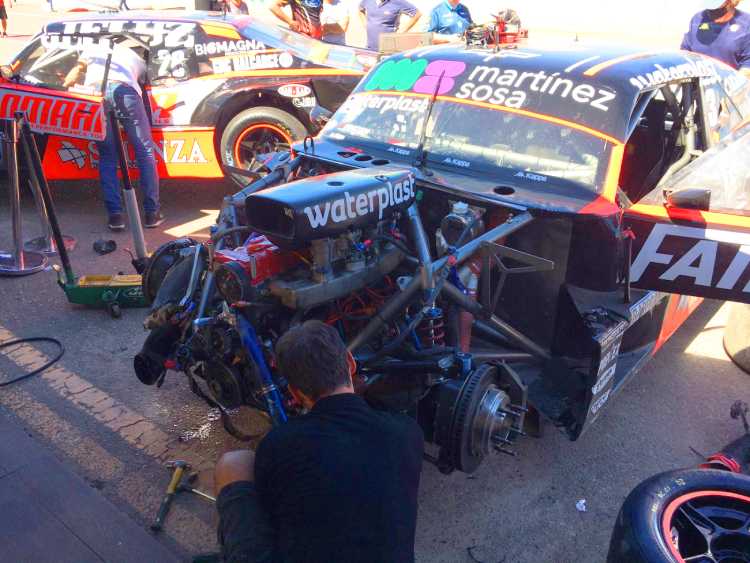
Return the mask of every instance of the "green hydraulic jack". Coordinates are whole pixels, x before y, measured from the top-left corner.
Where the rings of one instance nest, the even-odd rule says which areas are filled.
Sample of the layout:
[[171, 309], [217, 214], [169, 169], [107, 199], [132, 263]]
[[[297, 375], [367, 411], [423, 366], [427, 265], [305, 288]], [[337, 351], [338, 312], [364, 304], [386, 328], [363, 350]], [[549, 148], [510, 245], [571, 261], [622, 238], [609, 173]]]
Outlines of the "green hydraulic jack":
[[121, 308], [142, 307], [147, 306], [142, 289], [142, 273], [147, 265], [148, 257], [136, 196], [128, 172], [127, 156], [122, 142], [119, 122], [113, 109], [108, 109], [107, 116], [119, 158], [119, 166], [122, 178], [125, 204], [133, 237], [135, 256], [132, 261], [137, 274], [133, 275], [85, 275], [77, 278], [73, 271], [50, 194], [49, 186], [44, 173], [38, 148], [30, 126], [21, 113], [15, 115], [21, 126], [20, 139], [31, 177], [31, 181], [36, 183], [48, 212], [51, 229], [63, 268], [55, 267], [58, 277], [58, 282], [70, 303], [99, 308], [106, 308], [115, 319], [121, 317]]

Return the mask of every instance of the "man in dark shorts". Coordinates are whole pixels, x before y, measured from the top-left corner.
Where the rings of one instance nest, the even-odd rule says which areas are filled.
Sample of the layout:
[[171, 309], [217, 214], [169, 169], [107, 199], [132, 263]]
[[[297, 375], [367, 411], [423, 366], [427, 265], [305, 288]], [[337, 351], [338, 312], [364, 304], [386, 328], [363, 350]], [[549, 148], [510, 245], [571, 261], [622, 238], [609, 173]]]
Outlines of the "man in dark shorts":
[[[322, 7], [322, 0], [275, 0], [270, 6], [271, 12], [278, 18], [289, 26], [290, 29], [317, 39], [321, 39], [322, 35], [321, 15]], [[287, 4], [290, 8], [292, 14], [291, 19], [284, 9]]]
[[705, 54], [720, 60], [750, 77], [750, 14], [736, 9], [741, 0], [726, 0], [721, 2], [717, 0], [715, 4], [717, 8], [702, 10], [691, 19], [689, 31], [684, 36], [681, 48], [690, 51]]
[[424, 446], [421, 428], [410, 417], [376, 411], [354, 392], [351, 378], [356, 369], [355, 363], [335, 329], [319, 321], [309, 321], [290, 330], [279, 340], [276, 349], [278, 367], [288, 381], [290, 392], [309, 412], [271, 430], [258, 447], [255, 456], [249, 451], [230, 452], [221, 457], [216, 467], [217, 508], [220, 516], [219, 538], [227, 562], [329, 563], [334, 562], [413, 562], [418, 490]]
[[4, 0], [0, 0], [0, 24], [2, 28], [2, 33], [1, 31], [0, 37], [7, 37], [7, 20], [8, 18]]

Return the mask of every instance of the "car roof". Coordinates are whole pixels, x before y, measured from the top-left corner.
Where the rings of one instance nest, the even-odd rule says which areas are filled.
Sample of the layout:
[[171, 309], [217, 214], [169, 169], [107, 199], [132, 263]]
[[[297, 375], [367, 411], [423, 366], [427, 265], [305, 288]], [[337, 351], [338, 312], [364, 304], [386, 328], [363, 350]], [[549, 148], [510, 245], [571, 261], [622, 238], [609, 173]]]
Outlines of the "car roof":
[[72, 13], [68, 16], [49, 21], [45, 26], [54, 25], [59, 25], [59, 23], [121, 20], [130, 21], [175, 21], [199, 23], [212, 22], [224, 22], [240, 28], [258, 19], [245, 15], [235, 15], [228, 13], [195, 10], [191, 11], [179, 10], [140, 10], [138, 11], [112, 12], [98, 12]]
[[[699, 77], [718, 77], [727, 73], [739, 74], [717, 60], [701, 55], [678, 50], [657, 52], [629, 48], [573, 45], [553, 48], [529, 44], [500, 49], [467, 47], [463, 45], [449, 45], [415, 49], [393, 57], [428, 60], [427, 75], [439, 76], [442, 68], [448, 69], [444, 75], [453, 79], [452, 96], [480, 103], [509, 106], [508, 102], [496, 101], [516, 94], [525, 100], [518, 110], [525, 110], [583, 125], [605, 136], [621, 141], [627, 137], [631, 115], [641, 94], [675, 80]], [[459, 73], [453, 63], [465, 63], [465, 70]]]

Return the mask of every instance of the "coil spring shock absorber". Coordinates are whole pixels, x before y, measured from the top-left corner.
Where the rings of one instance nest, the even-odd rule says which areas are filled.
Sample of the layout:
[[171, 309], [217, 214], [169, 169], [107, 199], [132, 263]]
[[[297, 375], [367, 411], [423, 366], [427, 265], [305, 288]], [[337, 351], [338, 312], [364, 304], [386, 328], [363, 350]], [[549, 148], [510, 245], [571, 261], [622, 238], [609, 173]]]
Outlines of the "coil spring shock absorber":
[[417, 332], [422, 346], [426, 348], [445, 345], [445, 326], [442, 309], [433, 307], [427, 311], [422, 321], [417, 328]]

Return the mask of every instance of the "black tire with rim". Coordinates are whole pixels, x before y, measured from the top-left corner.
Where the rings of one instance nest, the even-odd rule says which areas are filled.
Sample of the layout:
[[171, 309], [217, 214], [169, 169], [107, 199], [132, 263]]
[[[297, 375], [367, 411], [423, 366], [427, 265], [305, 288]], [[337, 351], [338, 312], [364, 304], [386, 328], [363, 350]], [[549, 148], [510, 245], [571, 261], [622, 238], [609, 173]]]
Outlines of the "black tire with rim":
[[688, 469], [664, 473], [646, 480], [633, 490], [623, 504], [613, 532], [607, 563], [750, 563], [750, 477], [726, 471], [703, 469]]
[[[261, 168], [262, 162], [258, 157], [272, 152], [288, 150], [291, 142], [302, 139], [309, 133], [301, 121], [292, 115], [280, 109], [269, 107], [256, 107], [242, 111], [232, 118], [223, 131], [220, 143], [220, 153], [223, 164], [252, 171]], [[248, 184], [248, 179], [239, 175], [228, 175], [238, 184], [242, 186]]]

